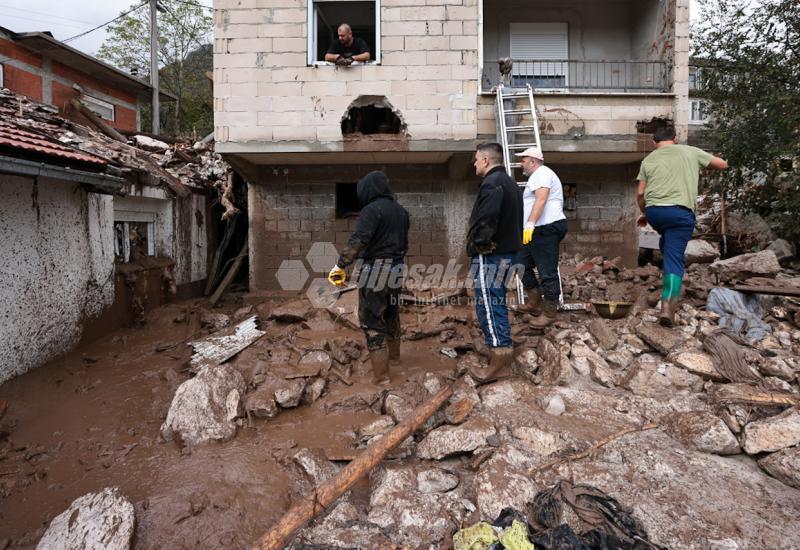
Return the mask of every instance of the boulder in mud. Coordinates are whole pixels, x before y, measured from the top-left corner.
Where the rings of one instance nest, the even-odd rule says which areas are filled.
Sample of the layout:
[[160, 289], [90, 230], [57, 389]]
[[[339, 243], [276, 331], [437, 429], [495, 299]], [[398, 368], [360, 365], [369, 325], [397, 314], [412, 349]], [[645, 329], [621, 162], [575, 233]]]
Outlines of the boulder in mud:
[[637, 395], [655, 398], [665, 399], [670, 397], [677, 391], [701, 391], [703, 386], [703, 379], [670, 364], [650, 361], [638, 361], [630, 369], [621, 381], [620, 385]]
[[668, 356], [668, 360], [691, 373], [699, 376], [705, 379], [716, 381], [726, 380], [718, 371], [711, 356], [701, 351], [695, 350], [689, 351], [677, 351], [672, 353]]
[[134, 507], [126, 497], [122, 495], [118, 488], [106, 488], [101, 491], [87, 494], [75, 500], [66, 511], [54, 518], [37, 546], [37, 550], [128, 550], [131, 546], [135, 523]]
[[617, 336], [611, 329], [608, 322], [599, 317], [592, 320], [588, 325], [588, 329], [591, 334], [598, 342], [601, 347], [606, 350], [611, 350], [617, 346], [618, 340]]
[[721, 419], [710, 413], [704, 411], [673, 412], [661, 418], [660, 425], [668, 434], [688, 447], [699, 451], [721, 455], [739, 454], [740, 450], [738, 441]]
[[720, 254], [718, 246], [702, 239], [693, 239], [688, 242], [685, 255], [685, 265], [689, 265], [697, 263], [710, 263], [719, 258]]
[[642, 322], [636, 328], [636, 334], [646, 343], [666, 356], [673, 350], [679, 347], [686, 339], [686, 338], [680, 331], [658, 325], [654, 323]]
[[751, 422], [745, 426], [743, 436], [743, 448], [750, 455], [762, 452], [772, 452], [800, 444], [800, 410], [790, 409], [781, 414], [764, 419]]
[[278, 409], [274, 399], [274, 393], [268, 389], [262, 388], [249, 393], [245, 396], [244, 407], [246, 412], [258, 418], [272, 418], [278, 415]]
[[795, 446], [771, 454], [762, 459], [758, 462], [762, 469], [785, 484], [800, 490], [800, 446]]
[[765, 276], [773, 276], [781, 271], [781, 267], [777, 257], [773, 250], [763, 250], [759, 252], [739, 255], [723, 260], [719, 260], [711, 264], [711, 270], [719, 276], [722, 281], [727, 281], [735, 279], [742, 280], [752, 277]]
[[292, 408], [298, 406], [303, 396], [306, 385], [306, 380], [301, 378], [299, 379], [293, 379], [285, 382], [282, 387], [275, 391], [275, 401], [283, 408]]
[[479, 447], [487, 445], [486, 438], [496, 434], [496, 428], [483, 419], [476, 418], [457, 426], [446, 425], [433, 430], [418, 444], [417, 453], [418, 458], [439, 460], [450, 455], [471, 452]]
[[431, 468], [417, 472], [417, 490], [422, 493], [444, 493], [453, 489], [459, 485], [459, 477], [451, 472], [438, 468]]
[[161, 427], [161, 433], [166, 441], [178, 440], [188, 444], [195, 444], [213, 440], [223, 441], [232, 438], [236, 433], [237, 426], [231, 418], [235, 418], [239, 411], [239, 406], [233, 397], [237, 391], [239, 396], [245, 394], [245, 381], [238, 371], [227, 365], [208, 365], [201, 368], [197, 375], [179, 386], [174, 397], [165, 421]]

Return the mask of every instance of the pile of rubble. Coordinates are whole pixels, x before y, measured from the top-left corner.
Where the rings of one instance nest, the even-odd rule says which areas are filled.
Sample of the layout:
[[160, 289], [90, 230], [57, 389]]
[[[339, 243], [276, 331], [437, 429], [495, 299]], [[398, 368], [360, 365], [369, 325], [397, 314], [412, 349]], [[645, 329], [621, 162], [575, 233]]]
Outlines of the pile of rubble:
[[111, 129], [111, 136], [99, 127], [78, 124], [59, 116], [58, 108], [33, 101], [4, 89], [0, 89], [0, 127], [13, 132], [25, 132], [20, 139], [54, 143], [103, 159], [108, 165], [103, 169], [109, 174], [122, 177], [132, 184], [162, 186], [183, 197], [189, 194], [191, 188], [202, 188], [212, 190], [221, 197], [228, 195], [223, 201], [227, 214], [235, 209], [230, 196], [230, 184], [231, 168], [213, 149], [213, 140], [207, 138], [199, 141], [177, 140], [164, 137], [155, 138], [144, 135], [133, 134], [128, 138]]
[[[577, 262], [564, 284], [567, 301], [630, 300], [637, 304], [626, 318], [608, 321], [588, 312], [565, 312], [543, 332], [528, 326], [528, 315], [512, 314], [517, 363], [513, 378], [480, 386], [464, 374], [471, 365], [485, 365], [478, 326], [462, 292], [447, 300], [407, 297], [403, 309], [403, 364], [393, 368], [394, 383], [388, 391], [369, 384], [369, 364], [356, 323], [356, 294], [346, 294], [327, 309], [314, 308], [307, 300], [244, 307], [230, 316], [212, 312], [203, 317], [209, 336], [194, 341], [196, 375], [180, 385], [162, 428], [162, 436], [189, 446], [212, 440], [223, 442], [234, 437], [240, 428], [271, 420], [292, 410], [309, 412], [305, 422], [342, 416], [351, 427], [330, 435], [318, 448], [301, 448], [287, 442], [278, 458], [295, 481], [295, 495], [311, 494], [317, 485], [336, 476], [340, 468], [411, 416], [416, 408], [448, 384], [454, 384], [453, 397], [369, 474], [369, 487], [351, 490], [296, 535], [291, 548], [447, 547], [460, 530], [500, 517], [506, 507], [530, 512], [540, 495], [569, 480], [575, 487], [586, 486], [623, 504], [650, 547], [789, 548], [800, 528], [800, 302], [779, 295], [746, 300], [748, 318], [737, 324], [741, 310], [709, 311], [719, 292], [736, 283], [800, 290], [800, 279], [769, 251], [689, 267], [686, 298], [671, 330], [658, 325], [653, 294], [658, 295], [659, 271], [651, 266], [628, 270], [602, 258]], [[591, 524], [567, 507], [547, 527], [577, 534], [591, 532]], [[756, 338], [750, 333], [755, 317], [768, 328]]]

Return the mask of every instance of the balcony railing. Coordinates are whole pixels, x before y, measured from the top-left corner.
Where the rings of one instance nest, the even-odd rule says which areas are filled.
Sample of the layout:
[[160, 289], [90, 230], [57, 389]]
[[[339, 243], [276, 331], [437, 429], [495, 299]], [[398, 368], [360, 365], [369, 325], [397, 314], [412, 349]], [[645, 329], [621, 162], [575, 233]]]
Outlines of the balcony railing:
[[570, 92], [668, 92], [672, 89], [668, 63], [659, 61], [592, 61], [570, 60], [528, 60], [514, 59], [510, 74], [502, 77], [498, 63], [485, 62], [482, 86], [483, 90], [489, 90], [499, 83], [519, 87], [529, 84], [536, 90], [561, 90]]

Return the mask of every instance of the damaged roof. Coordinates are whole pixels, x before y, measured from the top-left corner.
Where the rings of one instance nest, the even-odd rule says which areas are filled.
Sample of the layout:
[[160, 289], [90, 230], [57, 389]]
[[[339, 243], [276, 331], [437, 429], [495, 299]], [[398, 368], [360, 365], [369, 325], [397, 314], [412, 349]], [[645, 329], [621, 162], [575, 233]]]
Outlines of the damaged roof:
[[[185, 197], [194, 189], [198, 191], [211, 190], [220, 193], [231, 172], [229, 165], [213, 151], [213, 141], [192, 143], [178, 141], [172, 144], [135, 135], [127, 144], [109, 137], [96, 128], [81, 125], [59, 116], [57, 109], [6, 90], [0, 90], [0, 156], [18, 159], [17, 164], [26, 163], [26, 174], [31, 175], [36, 163], [47, 163], [48, 170], [67, 168], [82, 170], [117, 182], [166, 188], [175, 195]], [[14, 163], [4, 162], [1, 171], [13, 171]], [[148, 150], [135, 145], [147, 143]]]

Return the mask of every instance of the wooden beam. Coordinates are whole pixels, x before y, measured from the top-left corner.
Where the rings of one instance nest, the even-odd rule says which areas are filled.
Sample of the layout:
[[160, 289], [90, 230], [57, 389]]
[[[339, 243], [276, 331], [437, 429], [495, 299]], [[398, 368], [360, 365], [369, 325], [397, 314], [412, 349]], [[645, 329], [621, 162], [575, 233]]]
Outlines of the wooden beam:
[[127, 143], [127, 139], [116, 130], [102, 121], [102, 119], [89, 109], [77, 98], [73, 98], [71, 101], [71, 105], [81, 113], [92, 124], [103, 133], [115, 140], [123, 143]]
[[451, 384], [440, 390], [435, 396], [415, 409], [410, 417], [398, 425], [378, 440], [371, 444], [335, 476], [317, 486], [313, 493], [305, 497], [302, 501], [291, 508], [252, 548], [259, 550], [281, 550], [297, 530], [301, 528], [319, 514], [323, 512], [360, 479], [371, 471], [393, 449], [401, 443], [432, 416], [450, 397], [454, 390]]
[[735, 285], [729, 288], [739, 292], [772, 295], [795, 297], [800, 297], [800, 288], [795, 287], [765, 286]]
[[244, 259], [248, 254], [248, 243], [246, 242], [223, 279], [218, 287], [210, 298], [209, 301], [211, 308], [215, 306], [240, 269]]

